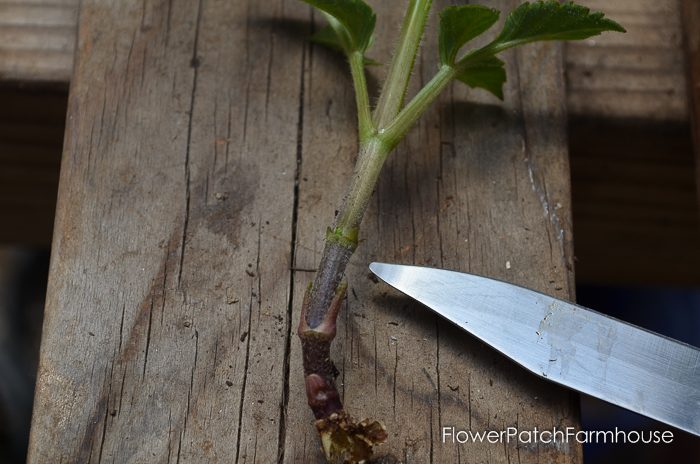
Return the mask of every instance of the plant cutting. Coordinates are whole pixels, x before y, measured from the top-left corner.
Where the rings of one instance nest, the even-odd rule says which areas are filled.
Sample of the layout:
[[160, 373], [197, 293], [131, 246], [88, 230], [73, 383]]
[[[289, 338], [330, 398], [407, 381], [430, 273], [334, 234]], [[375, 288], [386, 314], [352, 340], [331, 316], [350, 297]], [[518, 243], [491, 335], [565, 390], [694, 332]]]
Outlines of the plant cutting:
[[316, 425], [327, 461], [333, 463], [357, 463], [369, 460], [373, 446], [386, 440], [386, 430], [380, 422], [371, 420], [355, 421], [344, 409], [334, 381], [338, 372], [330, 358], [330, 347], [336, 333], [336, 321], [346, 293], [345, 269], [358, 244], [359, 227], [385, 160], [418, 119], [452, 81], [457, 80], [471, 87], [486, 90], [502, 100], [506, 74], [504, 62], [496, 55], [511, 48], [536, 41], [584, 39], [608, 31], [625, 32], [619, 24], [580, 5], [549, 0], [522, 4], [508, 15], [500, 32], [484, 46], [464, 51], [465, 45], [494, 26], [501, 14], [498, 10], [478, 5], [449, 6], [440, 13], [439, 30], [439, 66], [433, 78], [406, 103], [405, 98], [415, 60], [433, 0], [409, 0], [396, 48], [376, 105], [371, 106], [364, 67], [374, 62], [365, 56], [372, 43], [376, 17], [370, 6], [361, 0], [302, 0], [321, 11], [329, 24], [314, 36], [314, 41], [344, 53], [348, 61], [355, 92], [358, 120], [359, 153], [347, 193], [340, 203], [334, 223], [327, 229], [323, 253], [314, 279], [305, 292], [298, 331], [302, 346], [305, 384], [308, 403], [316, 419]]

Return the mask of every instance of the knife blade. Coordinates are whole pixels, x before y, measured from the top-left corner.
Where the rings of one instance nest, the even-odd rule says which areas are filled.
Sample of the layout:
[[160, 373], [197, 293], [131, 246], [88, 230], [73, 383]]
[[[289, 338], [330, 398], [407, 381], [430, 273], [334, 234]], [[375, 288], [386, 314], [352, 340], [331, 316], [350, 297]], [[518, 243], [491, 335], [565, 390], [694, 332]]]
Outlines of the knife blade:
[[370, 270], [389, 285], [415, 299], [464, 330], [475, 336], [538, 376], [660, 421], [691, 433], [700, 436], [700, 349], [569, 302], [509, 283], [474, 275], [441, 269], [371, 262]]

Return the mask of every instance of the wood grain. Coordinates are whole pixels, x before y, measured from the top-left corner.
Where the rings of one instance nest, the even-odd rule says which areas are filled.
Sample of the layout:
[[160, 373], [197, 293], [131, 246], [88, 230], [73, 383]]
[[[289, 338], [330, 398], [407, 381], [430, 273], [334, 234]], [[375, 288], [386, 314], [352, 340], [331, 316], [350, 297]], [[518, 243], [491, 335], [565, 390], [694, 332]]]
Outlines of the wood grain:
[[586, 41], [566, 44], [567, 90], [574, 220], [576, 232], [577, 282], [610, 285], [698, 285], [700, 278], [694, 263], [700, 256], [697, 240], [700, 228], [689, 123], [688, 98], [683, 48], [682, 18], [690, 17], [681, 11], [681, 0], [621, 0], [614, 2], [595, 0], [581, 0], [584, 5], [604, 11], [627, 28], [627, 34], [607, 34]]
[[0, 80], [67, 82], [71, 77], [73, 66], [73, 54], [75, 41], [78, 5], [78, 0], [0, 0]]
[[[628, 34], [608, 34], [581, 42], [569, 43], [565, 47], [568, 107], [572, 115], [672, 120], [678, 121], [687, 118], [681, 26], [681, 17], [693, 18], [681, 12], [681, 1], [693, 6], [693, 0], [669, 0], [657, 1], [619, 0], [613, 3], [601, 0], [579, 0], [580, 4], [605, 12], [628, 28]], [[74, 38], [78, 0], [0, 0], [0, 79], [69, 81], [72, 69]]]
[[[303, 41], [310, 29], [311, 10], [292, 0], [258, 1], [200, 0], [102, 2], [83, 0], [80, 18], [76, 70], [71, 89], [29, 462], [320, 462], [320, 449], [303, 393], [299, 342], [293, 334], [304, 289], [319, 258], [325, 226], [330, 223], [357, 149], [352, 91], [344, 61]], [[442, 445], [438, 440], [441, 425], [478, 430], [576, 425], [576, 396], [539, 380], [367, 276], [369, 260], [438, 265], [502, 278], [563, 297], [574, 296], [561, 48], [550, 44], [508, 54], [509, 81], [505, 103], [455, 85], [421, 122], [391, 158], [364, 223], [361, 246], [348, 274], [351, 289], [334, 350], [345, 401], [353, 414], [383, 419], [391, 433], [384, 448], [406, 462], [581, 462], [580, 446]], [[386, 3], [374, 2], [381, 25], [373, 55], [386, 62], [401, 13]], [[436, 70], [434, 19], [415, 76], [424, 83]], [[500, 0], [489, 4], [508, 10], [516, 1]]]
[[682, 44], [681, 13], [680, 0], [617, 0], [613, 2], [602, 0], [578, 0], [578, 3], [603, 12], [627, 28], [627, 34], [606, 34], [583, 41], [567, 43], [565, 47], [567, 83], [567, 98], [569, 113], [574, 116], [653, 120], [660, 121], [687, 121], [688, 115]]
[[82, 3], [76, 72], [71, 88], [48, 296], [29, 462], [272, 462], [277, 459], [288, 323], [290, 260], [302, 45], [275, 32], [270, 21], [309, 11], [292, 2], [242, 2], [220, 1], [104, 2], [96, 0]]

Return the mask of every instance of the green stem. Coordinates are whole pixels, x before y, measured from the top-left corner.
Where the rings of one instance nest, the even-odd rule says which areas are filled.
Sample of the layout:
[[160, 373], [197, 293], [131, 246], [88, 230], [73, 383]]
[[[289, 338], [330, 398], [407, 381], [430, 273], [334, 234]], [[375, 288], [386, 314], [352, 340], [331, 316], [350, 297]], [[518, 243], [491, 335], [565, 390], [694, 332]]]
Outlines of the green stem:
[[433, 0], [411, 0], [405, 16], [403, 22], [397, 47], [389, 69], [385, 83], [375, 110], [374, 120], [378, 128], [388, 124], [398, 113], [402, 107], [417, 53], [431, 6]]
[[360, 151], [348, 192], [341, 204], [334, 226], [328, 230], [320, 263], [309, 296], [308, 306], [305, 312], [306, 322], [311, 329], [324, 326], [335, 327], [335, 317], [329, 317], [329, 305], [344, 275], [347, 264], [357, 246], [359, 227], [364, 213], [371, 197], [383, 164], [388, 154], [385, 145], [375, 136], [362, 145]]
[[339, 212], [335, 227], [335, 231], [343, 237], [356, 243], [360, 224], [365, 210], [370, 199], [382, 167], [390, 150], [379, 138], [373, 137], [366, 142], [361, 148], [356, 164], [348, 193]]
[[367, 85], [365, 73], [364, 60], [364, 55], [360, 52], [352, 52], [348, 56], [355, 92], [358, 115], [358, 126], [360, 143], [362, 143], [375, 133], [375, 128], [372, 119]]
[[457, 71], [453, 68], [444, 64], [438, 72], [416, 95], [409, 103], [388, 126], [379, 129], [377, 136], [385, 148], [390, 151], [396, 146], [427, 108], [440, 94], [456, 75]]

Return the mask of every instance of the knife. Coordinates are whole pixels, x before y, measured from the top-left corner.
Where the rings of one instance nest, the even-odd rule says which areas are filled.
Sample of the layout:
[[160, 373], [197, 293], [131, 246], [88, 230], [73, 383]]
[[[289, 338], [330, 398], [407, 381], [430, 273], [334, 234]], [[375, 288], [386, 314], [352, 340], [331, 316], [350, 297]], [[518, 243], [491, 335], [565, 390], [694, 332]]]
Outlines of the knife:
[[388, 284], [423, 304], [438, 314], [481, 340], [538, 376], [700, 436], [700, 349], [566, 301], [502, 281], [469, 274], [440, 269], [374, 262], [370, 264], [370, 270]]

